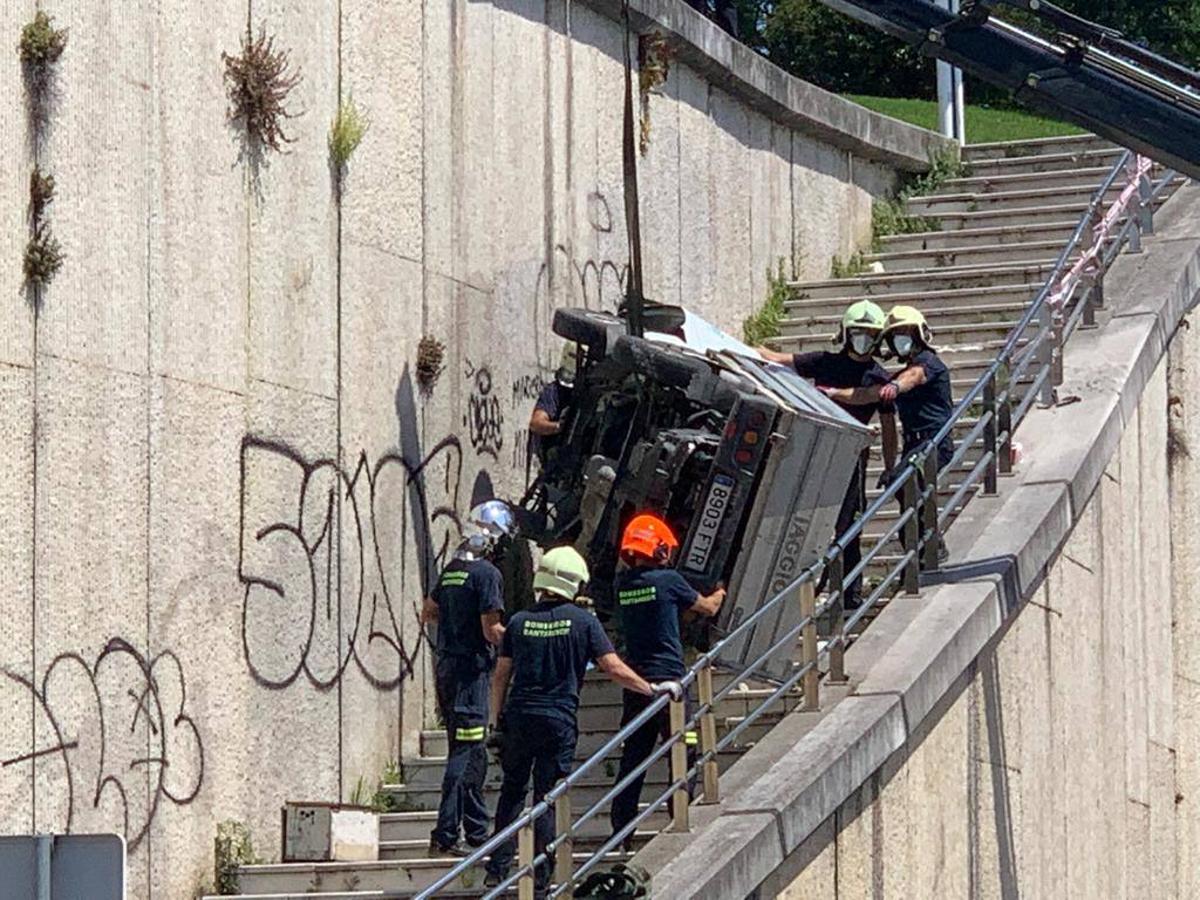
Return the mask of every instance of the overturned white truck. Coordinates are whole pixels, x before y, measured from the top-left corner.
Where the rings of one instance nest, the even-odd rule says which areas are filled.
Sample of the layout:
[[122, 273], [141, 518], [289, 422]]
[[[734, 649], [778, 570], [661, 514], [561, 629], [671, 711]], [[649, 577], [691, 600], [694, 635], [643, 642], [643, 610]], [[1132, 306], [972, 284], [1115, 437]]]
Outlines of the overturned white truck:
[[[611, 314], [574, 309], [556, 311], [554, 333], [578, 346], [571, 394], [558, 440], [541, 455], [541, 470], [521, 503], [520, 518], [523, 534], [543, 547], [573, 543], [587, 558], [593, 574], [590, 591], [602, 620], [611, 615], [619, 533], [633, 515], [648, 511], [660, 513], [683, 539], [675, 566], [702, 593], [723, 582], [730, 597], [713, 628], [718, 635], [727, 634], [819, 558], [832, 540], [835, 521], [858, 457], [870, 442], [870, 432], [789, 368], [765, 362], [751, 349], [698, 317], [676, 307], [653, 307], [647, 311], [647, 338], [630, 337], [624, 319]], [[760, 621], [748, 638], [728, 645], [720, 661], [738, 671], [754, 660], [783, 632], [799, 622], [799, 607], [790, 604]], [[791, 666], [790, 653], [780, 652], [760, 674], [783, 678]], [[703, 630], [689, 635], [702, 648], [712, 636]]]

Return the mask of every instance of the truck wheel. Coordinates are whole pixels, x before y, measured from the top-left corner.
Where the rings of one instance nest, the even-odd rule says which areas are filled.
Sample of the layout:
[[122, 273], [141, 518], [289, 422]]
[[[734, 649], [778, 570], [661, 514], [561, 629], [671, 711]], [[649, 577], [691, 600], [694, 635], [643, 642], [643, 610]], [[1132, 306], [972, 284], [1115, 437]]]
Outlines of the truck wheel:
[[686, 389], [694, 377], [714, 378], [711, 367], [702, 360], [687, 356], [682, 353], [659, 347], [648, 341], [623, 335], [617, 342], [615, 353], [632, 369], [665, 386]]
[[553, 330], [555, 334], [567, 340], [583, 344], [593, 351], [602, 355], [606, 350], [610, 335], [615, 329], [624, 330], [624, 322], [616, 316], [609, 313], [581, 309], [561, 308], [554, 311]]

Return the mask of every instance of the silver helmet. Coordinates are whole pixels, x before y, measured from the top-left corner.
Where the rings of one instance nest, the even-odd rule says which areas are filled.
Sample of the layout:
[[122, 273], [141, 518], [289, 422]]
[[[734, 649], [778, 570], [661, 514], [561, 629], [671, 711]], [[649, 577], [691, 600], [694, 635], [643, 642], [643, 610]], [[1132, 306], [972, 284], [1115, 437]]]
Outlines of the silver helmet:
[[516, 532], [516, 520], [512, 508], [505, 502], [498, 500], [490, 500], [476, 506], [469, 513], [463, 531], [463, 541], [456, 555], [460, 558], [471, 559], [486, 555], [493, 549], [500, 538], [506, 536], [513, 536]]

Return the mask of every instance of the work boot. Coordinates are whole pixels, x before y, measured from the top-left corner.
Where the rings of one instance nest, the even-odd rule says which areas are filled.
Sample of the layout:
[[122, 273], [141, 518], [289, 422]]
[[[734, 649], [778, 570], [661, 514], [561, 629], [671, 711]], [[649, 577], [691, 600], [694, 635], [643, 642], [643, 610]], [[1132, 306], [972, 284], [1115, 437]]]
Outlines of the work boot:
[[506, 877], [504, 873], [495, 872], [489, 869], [485, 873], [484, 888], [497, 888]]
[[428, 850], [429, 858], [445, 858], [449, 857], [458, 858], [464, 858], [470, 855], [471, 850], [460, 842], [456, 842], [451, 845], [443, 845], [438, 842], [436, 838], [431, 838]]

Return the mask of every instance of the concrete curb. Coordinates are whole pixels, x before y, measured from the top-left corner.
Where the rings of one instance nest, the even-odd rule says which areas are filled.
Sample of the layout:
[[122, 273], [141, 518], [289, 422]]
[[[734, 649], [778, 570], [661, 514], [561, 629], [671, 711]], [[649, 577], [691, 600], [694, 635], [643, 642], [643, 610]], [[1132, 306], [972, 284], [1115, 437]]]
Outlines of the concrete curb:
[[761, 884], [892, 755], [928, 724], [924, 720], [1040, 585], [1111, 460], [1124, 429], [1176, 330], [1200, 291], [1200, 187], [1188, 185], [1157, 219], [1158, 235], [1140, 256], [1125, 255], [1107, 275], [1108, 319], [1100, 329], [1078, 333], [1067, 348], [1063, 397], [1079, 393], [1083, 401], [1054, 409], [1033, 411], [1021, 435], [1031, 462], [993, 498], [975, 500], [950, 535], [975, 535], [965, 552], [954, 553], [944, 578], [960, 580], [927, 590], [918, 601], [901, 600], [886, 610], [868, 633], [880, 628], [887, 640], [861, 641], [847, 653], [847, 670], [865, 672], [854, 693], [827, 712], [797, 741], [781, 727], [731, 770], [774, 757], [736, 796], [727, 798], [718, 814], [683, 846], [675, 835], [671, 857], [654, 878], [655, 897], [745, 897]]
[[[653, 28], [663, 32], [679, 59], [708, 80], [771, 119], [866, 159], [911, 172], [925, 172], [933, 157], [948, 151], [957, 153], [959, 146], [935, 133], [874, 112], [792, 76], [723, 31], [716, 24], [679, 0], [630, 0], [634, 27], [642, 31]], [[621, 19], [620, 0], [584, 0], [585, 4], [611, 19]]]

